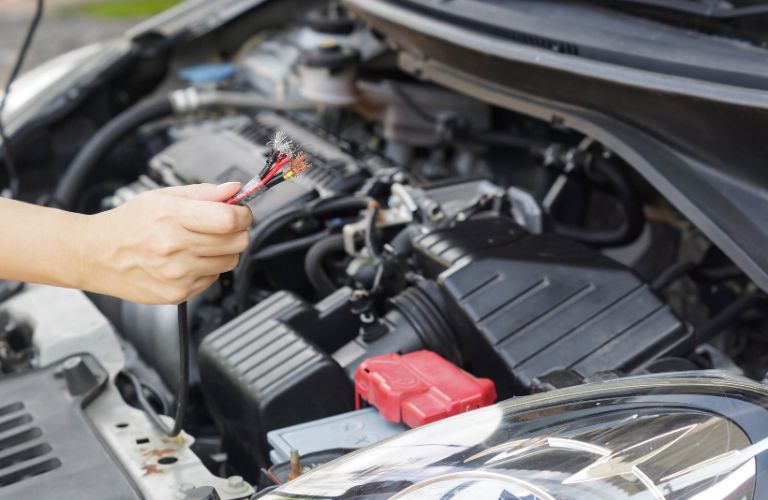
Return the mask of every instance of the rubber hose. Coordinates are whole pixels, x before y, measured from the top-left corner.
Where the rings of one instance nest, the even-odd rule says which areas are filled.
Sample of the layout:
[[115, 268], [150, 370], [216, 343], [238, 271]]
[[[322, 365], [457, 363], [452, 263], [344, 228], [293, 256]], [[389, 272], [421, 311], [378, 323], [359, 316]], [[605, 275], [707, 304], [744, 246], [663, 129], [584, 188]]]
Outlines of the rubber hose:
[[696, 267], [695, 263], [688, 261], [681, 261], [672, 265], [666, 269], [651, 282], [650, 287], [653, 291], [659, 292], [691, 272]]
[[54, 205], [64, 209], [73, 209], [88, 176], [107, 152], [139, 127], [145, 124], [173, 114], [173, 107], [170, 99], [166, 96], [159, 96], [139, 103], [124, 111], [111, 120], [88, 140], [71, 163], [57, 185], [52, 201]]
[[626, 245], [636, 240], [642, 233], [645, 223], [645, 217], [642, 205], [628, 178], [613, 164], [599, 157], [593, 164], [596, 170], [602, 174], [608, 181], [622, 205], [625, 213], [625, 220], [619, 228], [607, 230], [594, 230], [556, 222], [554, 226], [555, 232], [592, 246], [601, 247], [614, 247]]
[[721, 311], [714, 316], [704, 325], [695, 332], [696, 345], [710, 340], [741, 317], [746, 312], [750, 309], [766, 301], [766, 296], [758, 292], [748, 292], [729, 304]]
[[324, 259], [330, 255], [344, 250], [344, 240], [343, 235], [339, 234], [329, 236], [320, 240], [311, 246], [305, 257], [304, 264], [305, 273], [312, 286], [322, 298], [334, 292], [336, 288], [333, 282], [324, 270], [323, 265]]
[[421, 230], [420, 226], [411, 225], [407, 226], [396, 235], [392, 239], [389, 244], [393, 248], [396, 255], [401, 256], [405, 256], [411, 254], [413, 250], [413, 239], [420, 234]]
[[274, 244], [264, 248], [251, 258], [256, 261], [272, 259], [283, 255], [307, 249], [317, 242], [328, 236], [328, 233], [324, 231], [315, 233], [296, 239]]
[[242, 312], [248, 305], [248, 293], [252, 273], [257, 261], [252, 257], [257, 254], [264, 242], [292, 222], [304, 216], [322, 217], [341, 212], [358, 211], [366, 208], [370, 200], [366, 197], [344, 197], [342, 198], [322, 199], [307, 208], [290, 208], [274, 213], [258, 223], [251, 236], [251, 240], [248, 247], [242, 256], [235, 274], [235, 291], [238, 307]]

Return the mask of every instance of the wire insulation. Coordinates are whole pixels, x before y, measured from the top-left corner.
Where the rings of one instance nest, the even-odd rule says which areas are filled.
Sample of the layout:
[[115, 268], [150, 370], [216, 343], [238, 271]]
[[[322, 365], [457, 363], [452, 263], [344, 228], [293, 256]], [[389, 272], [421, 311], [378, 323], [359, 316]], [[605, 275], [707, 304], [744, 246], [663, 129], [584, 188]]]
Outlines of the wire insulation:
[[246, 187], [226, 202], [228, 204], [233, 204], [238, 203], [253, 195], [268, 183], [285, 165], [289, 163], [290, 158], [283, 156], [272, 166], [266, 175], [256, 184], [250, 187], [246, 185]]

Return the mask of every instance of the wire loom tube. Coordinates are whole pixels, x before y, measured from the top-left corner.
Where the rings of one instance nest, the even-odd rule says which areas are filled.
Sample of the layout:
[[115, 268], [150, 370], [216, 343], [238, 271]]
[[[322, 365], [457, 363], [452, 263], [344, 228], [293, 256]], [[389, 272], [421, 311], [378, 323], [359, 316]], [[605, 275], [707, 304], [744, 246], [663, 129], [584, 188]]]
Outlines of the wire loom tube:
[[304, 109], [310, 106], [304, 101], [275, 101], [259, 94], [221, 91], [198, 91], [195, 87], [172, 92], [168, 95], [154, 97], [141, 102], [122, 112], [111, 120], [89, 139], [69, 165], [59, 182], [53, 196], [52, 205], [66, 209], [73, 209], [89, 175], [96, 167], [107, 152], [142, 125], [177, 114], [186, 114], [210, 107], [259, 108], [281, 110]]
[[604, 159], [598, 158], [591, 165], [606, 178], [614, 190], [617, 197], [622, 204], [625, 214], [625, 221], [619, 228], [607, 230], [593, 230], [561, 223], [554, 223], [555, 232], [574, 239], [586, 244], [599, 247], [613, 247], [626, 245], [636, 240], [642, 233], [645, 223], [645, 217], [642, 205], [629, 180], [617, 167]]

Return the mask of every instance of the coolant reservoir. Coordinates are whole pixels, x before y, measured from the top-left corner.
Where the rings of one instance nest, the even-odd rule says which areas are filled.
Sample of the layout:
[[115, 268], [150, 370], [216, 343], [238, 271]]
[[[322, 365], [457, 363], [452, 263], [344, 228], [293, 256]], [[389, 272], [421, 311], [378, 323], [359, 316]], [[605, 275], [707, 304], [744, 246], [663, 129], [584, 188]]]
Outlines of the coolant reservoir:
[[356, 100], [355, 81], [357, 67], [360, 57], [356, 50], [340, 46], [333, 40], [328, 40], [317, 49], [303, 55], [299, 63], [300, 85], [300, 94], [307, 99], [320, 105], [337, 106], [351, 105]]

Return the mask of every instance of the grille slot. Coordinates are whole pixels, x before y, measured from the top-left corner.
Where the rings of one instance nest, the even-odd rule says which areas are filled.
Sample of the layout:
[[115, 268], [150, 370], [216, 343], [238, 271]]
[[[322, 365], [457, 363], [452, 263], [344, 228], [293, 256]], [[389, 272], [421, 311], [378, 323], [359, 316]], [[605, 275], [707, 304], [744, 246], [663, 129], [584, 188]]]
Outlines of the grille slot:
[[0, 433], [7, 431], [14, 428], [19, 427], [32, 421], [31, 415], [27, 414], [23, 414], [23, 415], [9, 419], [4, 421], [0, 420]]
[[0, 488], [14, 484], [31, 477], [37, 476], [56, 469], [61, 466], [61, 462], [58, 458], [47, 456], [53, 448], [47, 443], [39, 441], [44, 432], [38, 427], [29, 427], [33, 420], [32, 414], [24, 412], [25, 406], [21, 401], [0, 407]]
[[0, 417], [15, 413], [23, 409], [24, 409], [24, 404], [20, 402], [16, 402], [0, 407]]
[[61, 466], [61, 461], [56, 458], [51, 458], [16, 470], [8, 474], [0, 475], [0, 487], [3, 487], [17, 483], [23, 480], [55, 470]]
[[18, 463], [40, 457], [50, 452], [52, 448], [46, 442], [32, 447], [23, 449], [17, 452], [7, 455], [0, 459], [0, 471]]

